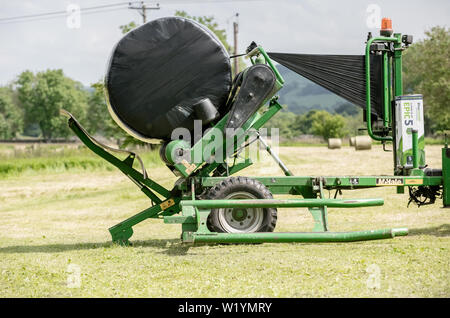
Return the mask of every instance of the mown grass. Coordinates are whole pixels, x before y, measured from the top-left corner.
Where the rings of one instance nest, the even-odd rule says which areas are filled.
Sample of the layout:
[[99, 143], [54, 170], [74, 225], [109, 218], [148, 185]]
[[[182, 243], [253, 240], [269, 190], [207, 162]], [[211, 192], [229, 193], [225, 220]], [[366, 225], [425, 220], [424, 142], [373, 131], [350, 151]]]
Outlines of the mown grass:
[[[116, 169], [115, 167], [103, 159], [93, 153], [83, 145], [73, 145], [69, 146], [65, 145], [22, 146], [19, 148], [12, 145], [0, 145], [0, 177], [8, 177], [21, 175], [25, 174], [29, 175], [43, 173], [56, 172], [61, 173], [67, 171], [90, 171], [94, 170], [107, 171], [111, 171]], [[151, 167], [162, 164], [157, 150], [149, 150], [140, 154], [145, 166]], [[124, 159], [125, 155], [119, 154], [118, 157]], [[139, 169], [138, 165], [135, 161], [136, 168]]]
[[284, 140], [280, 141], [279, 146], [286, 147], [322, 147], [328, 145], [325, 143], [309, 142], [297, 140], [293, 139], [291, 140], [287, 139], [289, 140]]
[[[425, 137], [425, 144], [430, 145], [444, 145], [445, 143], [445, 138], [435, 138]], [[448, 138], [447, 139], [448, 141]]]
[[[122, 247], [111, 244], [108, 228], [147, 207], [150, 203], [134, 184], [116, 170], [68, 168], [62, 171], [44, 169], [33, 173], [23, 173], [0, 178], [0, 297], [450, 297], [450, 223], [449, 210], [441, 207], [442, 201], [430, 206], [406, 208], [407, 194], [399, 195], [390, 187], [344, 192], [344, 198], [382, 197], [386, 200], [383, 207], [328, 210], [331, 231], [363, 230], [405, 226], [411, 229], [408, 236], [388, 240], [335, 244], [313, 244], [301, 243], [242, 245], [184, 245], [179, 241], [180, 225], [168, 225], [159, 220], [148, 220], [134, 227], [133, 247]], [[349, 147], [331, 151], [323, 147], [280, 148], [280, 155], [287, 160], [290, 169], [297, 175], [390, 174], [392, 169], [391, 153], [383, 152], [380, 146], [376, 146], [370, 151], [356, 151]], [[310, 231], [313, 220], [306, 209], [280, 209], [276, 231]], [[266, 157], [263, 161], [244, 171], [241, 175], [282, 175], [278, 167]], [[152, 178], [169, 188], [177, 178], [161, 165], [155, 165], [148, 171]], [[440, 146], [428, 146], [427, 161], [431, 167], [440, 167]], [[80, 269], [81, 286], [70, 289], [71, 264]]]

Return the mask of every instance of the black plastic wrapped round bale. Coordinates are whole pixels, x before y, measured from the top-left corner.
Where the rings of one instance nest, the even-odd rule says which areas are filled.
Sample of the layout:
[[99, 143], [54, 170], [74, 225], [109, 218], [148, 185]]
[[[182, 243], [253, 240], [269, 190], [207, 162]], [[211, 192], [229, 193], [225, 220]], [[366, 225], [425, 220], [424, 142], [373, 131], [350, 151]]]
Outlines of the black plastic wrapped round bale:
[[173, 129], [180, 127], [192, 130], [196, 118], [194, 105], [208, 97], [213, 105], [220, 110], [226, 103], [231, 87], [231, 67], [228, 53], [220, 41], [209, 29], [193, 20], [177, 17], [167, 17], [151, 21], [127, 33], [117, 44], [113, 50], [107, 70], [105, 85], [109, 111], [116, 123], [134, 137], [149, 142], [156, 140], [169, 140]]

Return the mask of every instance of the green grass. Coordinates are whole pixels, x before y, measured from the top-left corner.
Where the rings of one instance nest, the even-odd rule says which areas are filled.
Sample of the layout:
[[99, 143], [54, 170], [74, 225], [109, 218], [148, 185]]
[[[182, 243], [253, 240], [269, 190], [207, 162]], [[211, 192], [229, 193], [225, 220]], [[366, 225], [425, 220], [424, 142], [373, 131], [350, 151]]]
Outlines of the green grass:
[[[24, 174], [29, 175], [44, 173], [55, 172], [62, 173], [66, 171], [108, 171], [117, 170], [114, 166], [94, 154], [83, 145], [66, 146], [46, 145], [35, 148], [31, 146], [22, 146], [19, 150], [10, 145], [0, 145], [0, 177], [4, 177], [19, 176]], [[162, 165], [157, 149], [140, 154], [145, 166], [150, 167]], [[136, 169], [140, 169], [137, 162], [135, 162]], [[118, 155], [124, 159], [125, 155]]]
[[284, 147], [323, 147], [328, 145], [325, 143], [318, 143], [314, 141], [312, 142], [308, 142], [296, 140], [294, 139], [291, 140], [287, 139], [289, 140], [284, 140], [279, 143], [279, 146]]
[[[67, 168], [60, 171], [56, 169], [43, 169], [33, 172], [10, 174], [0, 180], [0, 297], [450, 297], [450, 223], [449, 210], [441, 207], [441, 201], [431, 206], [406, 208], [407, 194], [399, 195], [390, 187], [344, 192], [344, 198], [383, 197], [386, 204], [381, 207], [348, 209], [329, 209], [329, 222], [332, 231], [363, 230], [405, 226], [411, 229], [408, 236], [388, 240], [335, 244], [308, 244], [304, 243], [240, 245], [182, 245], [179, 239], [181, 230], [179, 225], [168, 225], [159, 220], [149, 220], [134, 226], [133, 247], [122, 247], [111, 244], [108, 228], [147, 207], [150, 203], [130, 180], [116, 170]], [[280, 148], [280, 154], [288, 159], [290, 169], [297, 175], [372, 174], [390, 174], [392, 153], [386, 153], [377, 145], [370, 151], [355, 151], [349, 147], [338, 150], [329, 150], [324, 147]], [[276, 231], [310, 231], [312, 220], [306, 209], [280, 209]], [[170, 187], [176, 179], [164, 166], [150, 164], [149, 174], [166, 187]], [[281, 175], [277, 166], [269, 161], [264, 161], [244, 171], [245, 175]], [[80, 269], [81, 284], [79, 288], [69, 288], [66, 281], [71, 276], [69, 264], [74, 264]], [[427, 161], [432, 167], [440, 167], [440, 146], [428, 146]], [[379, 271], [379, 285], [373, 283], [374, 268]]]
[[443, 138], [435, 138], [425, 137], [425, 144], [430, 145], [444, 145], [445, 143], [445, 139]]

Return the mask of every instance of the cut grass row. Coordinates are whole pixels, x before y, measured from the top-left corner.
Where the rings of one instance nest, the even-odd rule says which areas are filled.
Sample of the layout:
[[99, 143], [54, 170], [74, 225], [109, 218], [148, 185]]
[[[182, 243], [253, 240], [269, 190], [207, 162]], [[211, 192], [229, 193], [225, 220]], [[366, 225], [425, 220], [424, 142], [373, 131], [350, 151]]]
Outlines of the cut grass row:
[[[91, 152], [83, 146], [79, 149], [57, 148], [48, 148], [43, 150], [33, 151], [23, 151], [13, 157], [4, 152], [0, 152], [0, 177], [18, 176], [24, 174], [29, 175], [48, 172], [62, 172], [71, 170], [78, 171], [82, 170], [97, 171], [109, 171], [117, 169], [105, 160]], [[162, 164], [157, 150], [140, 153], [140, 155], [146, 167], [151, 167]], [[126, 158], [122, 155], [122, 159]], [[0, 150], [5, 150], [5, 146], [4, 148]], [[135, 167], [139, 170], [141, 168]]]

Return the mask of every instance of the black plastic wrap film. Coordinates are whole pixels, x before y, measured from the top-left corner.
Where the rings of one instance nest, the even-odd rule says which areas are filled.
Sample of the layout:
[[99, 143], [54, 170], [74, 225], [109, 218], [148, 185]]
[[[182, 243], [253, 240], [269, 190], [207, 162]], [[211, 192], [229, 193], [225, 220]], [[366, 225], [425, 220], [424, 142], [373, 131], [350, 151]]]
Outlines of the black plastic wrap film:
[[[328, 55], [276, 53], [267, 53], [271, 58], [284, 66], [356, 105], [365, 109], [366, 105], [366, 86], [365, 55]], [[372, 113], [378, 116], [382, 115], [383, 104], [382, 97], [382, 63], [381, 56], [371, 55], [370, 59], [371, 67], [371, 107]]]
[[226, 103], [231, 87], [231, 67], [228, 53], [222, 44], [208, 28], [192, 20], [179, 17], [166, 17], [151, 21], [129, 32], [117, 43], [111, 55], [105, 79], [106, 94], [112, 116], [120, 126], [133, 136], [144, 140], [149, 139], [170, 140], [173, 128], [182, 127], [192, 130], [195, 117], [193, 105], [202, 99], [209, 98], [218, 109]]

